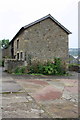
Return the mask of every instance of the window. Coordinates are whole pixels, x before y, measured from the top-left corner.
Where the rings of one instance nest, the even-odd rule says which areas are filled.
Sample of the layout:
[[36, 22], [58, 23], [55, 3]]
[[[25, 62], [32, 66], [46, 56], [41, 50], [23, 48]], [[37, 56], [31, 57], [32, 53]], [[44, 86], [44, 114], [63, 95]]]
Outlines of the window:
[[23, 57], [23, 52], [21, 52], [20, 54], [20, 58], [22, 61]]
[[19, 60], [19, 53], [17, 53], [17, 60]]
[[16, 55], [14, 55], [14, 59], [16, 59]]
[[17, 50], [19, 47], [19, 38], [17, 41]]

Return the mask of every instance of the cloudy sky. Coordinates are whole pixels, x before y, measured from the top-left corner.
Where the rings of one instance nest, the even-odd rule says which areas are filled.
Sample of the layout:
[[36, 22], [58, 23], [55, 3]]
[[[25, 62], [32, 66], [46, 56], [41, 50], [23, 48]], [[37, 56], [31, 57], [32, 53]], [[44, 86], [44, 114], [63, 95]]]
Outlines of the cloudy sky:
[[69, 36], [69, 48], [77, 48], [78, 46], [78, 1], [80, 0], [0, 0], [0, 40], [4, 39], [8, 39], [11, 40], [21, 27], [26, 25], [38, 19], [47, 15], [48, 14], [50, 14], [56, 19], [64, 26], [73, 33], [70, 35]]

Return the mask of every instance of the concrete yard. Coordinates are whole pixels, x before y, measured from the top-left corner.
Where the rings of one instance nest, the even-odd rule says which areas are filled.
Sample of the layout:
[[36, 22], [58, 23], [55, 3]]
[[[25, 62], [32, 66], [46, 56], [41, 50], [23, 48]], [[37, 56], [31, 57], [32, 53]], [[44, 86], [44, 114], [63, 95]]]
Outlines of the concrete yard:
[[2, 108], [1, 106], [2, 112], [2, 117], [5, 118], [78, 118], [79, 115], [78, 110], [78, 73], [74, 72], [70, 73], [73, 75], [71, 76], [51, 76], [41, 75], [37, 76], [31, 75], [13, 75], [3, 72], [2, 77], [2, 93]]

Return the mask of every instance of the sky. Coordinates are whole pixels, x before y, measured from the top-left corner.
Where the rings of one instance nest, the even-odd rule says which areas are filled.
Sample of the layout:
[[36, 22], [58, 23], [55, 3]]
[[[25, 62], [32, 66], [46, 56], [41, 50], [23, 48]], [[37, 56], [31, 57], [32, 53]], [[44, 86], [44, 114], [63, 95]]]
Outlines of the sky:
[[69, 35], [69, 48], [77, 48], [78, 46], [78, 1], [80, 0], [0, 0], [0, 40], [5, 39], [9, 39], [11, 42], [11, 40], [19, 30], [21, 27], [26, 25], [49, 14], [50, 14], [59, 22], [69, 30], [69, 31], [73, 33]]

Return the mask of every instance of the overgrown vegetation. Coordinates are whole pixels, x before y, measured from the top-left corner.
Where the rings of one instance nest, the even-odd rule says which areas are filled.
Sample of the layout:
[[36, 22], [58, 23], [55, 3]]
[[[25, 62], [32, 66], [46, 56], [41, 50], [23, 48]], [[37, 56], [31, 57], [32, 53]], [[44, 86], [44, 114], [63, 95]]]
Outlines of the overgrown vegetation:
[[62, 75], [66, 73], [66, 71], [62, 64], [61, 59], [59, 58], [55, 58], [54, 61], [54, 63], [48, 62], [44, 65], [43, 64], [39, 64], [35, 66], [33, 65], [30, 66], [30, 73], [35, 73], [47, 75]]
[[4, 58], [2, 58], [2, 49], [6, 48], [7, 46], [8, 48], [9, 43], [9, 39], [2, 39], [4, 40], [0, 40], [0, 66], [3, 66], [4, 68]]
[[[59, 58], [55, 58], [53, 63], [49, 62], [45, 63], [47, 64], [42, 64], [40, 63], [35, 65], [31, 65], [27, 67], [17, 67], [15, 70], [15, 74], [25, 74], [26, 73], [30, 74], [34, 74], [38, 75], [36, 74], [41, 75], [39, 74], [48, 75], [65, 75], [66, 74], [66, 70], [63, 64], [62, 63], [61, 59]], [[27, 68], [27, 73], [26, 71]]]
[[0, 40], [0, 49], [2, 47], [3, 48], [8, 47], [9, 43], [9, 39], [2, 39], [4, 40]]
[[20, 67], [17, 67], [14, 71], [15, 74], [24, 74], [26, 71], [26, 67], [24, 66]]

